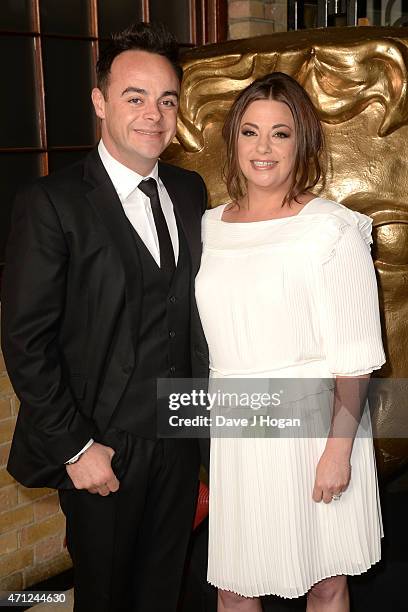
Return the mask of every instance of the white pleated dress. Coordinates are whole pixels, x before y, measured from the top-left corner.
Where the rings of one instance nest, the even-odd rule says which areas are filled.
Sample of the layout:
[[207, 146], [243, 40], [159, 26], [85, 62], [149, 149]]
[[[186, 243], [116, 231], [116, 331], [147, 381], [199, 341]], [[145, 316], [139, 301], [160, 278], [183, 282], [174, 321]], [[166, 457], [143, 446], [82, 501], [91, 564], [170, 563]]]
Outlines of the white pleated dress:
[[[206, 212], [203, 219], [203, 250], [201, 267], [196, 280], [196, 299], [209, 348], [211, 377], [254, 378], [292, 377], [331, 378], [337, 375], [361, 375], [380, 368], [385, 360], [381, 338], [376, 280], [370, 253], [371, 219], [327, 199], [315, 198], [294, 217], [250, 223], [228, 223], [221, 220], [224, 205]], [[315, 503], [312, 498], [316, 467], [327, 440], [320, 438], [215, 438], [211, 440], [208, 581], [217, 587], [250, 597], [273, 594], [288, 598], [300, 597], [315, 583], [329, 576], [361, 574], [380, 559], [382, 527], [373, 445], [370, 437], [356, 435], [351, 458], [352, 474], [349, 486], [340, 499], [329, 504]]]

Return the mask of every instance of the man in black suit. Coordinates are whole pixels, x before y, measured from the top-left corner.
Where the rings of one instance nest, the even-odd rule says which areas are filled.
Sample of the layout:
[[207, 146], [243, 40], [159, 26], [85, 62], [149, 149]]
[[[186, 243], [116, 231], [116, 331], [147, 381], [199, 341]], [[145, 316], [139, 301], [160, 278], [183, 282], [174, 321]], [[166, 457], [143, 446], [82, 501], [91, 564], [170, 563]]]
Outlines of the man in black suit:
[[67, 519], [67, 542], [75, 570], [75, 611], [80, 612], [175, 612], [194, 512], [198, 482], [199, 455], [197, 441], [156, 438], [156, 378], [207, 376], [207, 356], [194, 300], [193, 280], [199, 266], [201, 217], [206, 205], [205, 185], [199, 175], [157, 161], [175, 134], [181, 71], [177, 63], [177, 44], [165, 29], [140, 23], [115, 36], [98, 61], [98, 87], [91, 92], [96, 114], [101, 119], [102, 137], [98, 147], [81, 162], [38, 181], [18, 195], [15, 204], [3, 281], [2, 340], [8, 371], [21, 404], [8, 466], [10, 473], [26, 486], [59, 488], [61, 505]]

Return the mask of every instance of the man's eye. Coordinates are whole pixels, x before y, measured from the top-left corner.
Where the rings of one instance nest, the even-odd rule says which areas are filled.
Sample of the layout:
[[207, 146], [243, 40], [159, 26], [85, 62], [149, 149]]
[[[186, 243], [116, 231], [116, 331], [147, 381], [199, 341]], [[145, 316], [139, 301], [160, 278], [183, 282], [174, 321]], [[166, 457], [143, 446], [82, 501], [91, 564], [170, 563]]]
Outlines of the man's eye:
[[170, 107], [176, 107], [176, 102], [174, 100], [170, 99], [168, 100], [164, 100], [162, 101], [162, 105]]
[[135, 104], [139, 104], [143, 101], [139, 98], [132, 98], [127, 101], [130, 103]]

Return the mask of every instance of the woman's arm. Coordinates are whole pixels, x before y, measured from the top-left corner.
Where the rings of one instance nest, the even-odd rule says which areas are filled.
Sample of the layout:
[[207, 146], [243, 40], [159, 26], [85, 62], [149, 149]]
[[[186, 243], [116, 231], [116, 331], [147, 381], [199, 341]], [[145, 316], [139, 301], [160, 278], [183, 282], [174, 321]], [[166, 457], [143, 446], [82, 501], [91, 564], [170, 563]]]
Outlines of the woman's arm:
[[370, 374], [358, 376], [337, 376], [336, 380], [332, 421], [325, 448], [316, 469], [316, 477], [313, 492], [313, 498], [317, 503], [322, 500], [326, 503], [330, 503], [335, 495], [339, 495], [347, 489], [351, 476], [351, 470], [350, 459], [354, 440], [364, 407], [367, 395]]

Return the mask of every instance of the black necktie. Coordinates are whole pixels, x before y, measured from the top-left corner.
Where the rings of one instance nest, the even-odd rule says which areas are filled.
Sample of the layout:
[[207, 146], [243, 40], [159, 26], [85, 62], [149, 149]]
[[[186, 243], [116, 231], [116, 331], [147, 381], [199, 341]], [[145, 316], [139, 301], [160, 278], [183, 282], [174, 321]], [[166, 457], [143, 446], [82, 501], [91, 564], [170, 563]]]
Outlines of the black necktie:
[[143, 193], [149, 197], [158, 237], [160, 253], [160, 266], [170, 284], [175, 268], [175, 261], [173, 248], [167, 224], [160, 203], [157, 187], [156, 180], [152, 178], [149, 178], [141, 182], [138, 187]]

